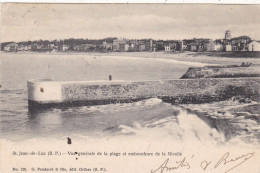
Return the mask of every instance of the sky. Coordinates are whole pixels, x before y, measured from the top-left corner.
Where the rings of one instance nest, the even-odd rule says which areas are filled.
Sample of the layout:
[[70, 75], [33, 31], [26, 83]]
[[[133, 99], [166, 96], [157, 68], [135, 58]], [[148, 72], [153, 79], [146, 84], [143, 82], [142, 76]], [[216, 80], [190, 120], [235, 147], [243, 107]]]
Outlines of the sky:
[[226, 30], [231, 30], [232, 36], [235, 37], [243, 35], [247, 35], [256, 40], [260, 40], [260, 18], [260, 9], [259, 5], [188, 5], [166, 4], [21, 4], [7, 3], [1, 5], [1, 42], [13, 41], [46, 40], [63, 39], [70, 38], [97, 39], [109, 37], [129, 38], [138, 39], [146, 38], [159, 39], [172, 39], [179, 40], [184, 39], [201, 38], [222, 39]]

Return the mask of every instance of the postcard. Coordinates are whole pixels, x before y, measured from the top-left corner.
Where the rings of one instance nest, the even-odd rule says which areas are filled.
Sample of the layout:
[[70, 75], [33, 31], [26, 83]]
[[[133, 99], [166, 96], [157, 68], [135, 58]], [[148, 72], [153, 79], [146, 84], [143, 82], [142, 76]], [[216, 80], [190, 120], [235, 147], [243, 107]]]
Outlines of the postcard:
[[78, 172], [93, 173], [245, 173], [259, 173], [260, 145], [260, 40], [259, 24], [260, 9], [259, 5], [167, 4], [71, 4], [1, 3], [1, 102], [0, 173], [22, 172], [27, 173], [66, 173]]

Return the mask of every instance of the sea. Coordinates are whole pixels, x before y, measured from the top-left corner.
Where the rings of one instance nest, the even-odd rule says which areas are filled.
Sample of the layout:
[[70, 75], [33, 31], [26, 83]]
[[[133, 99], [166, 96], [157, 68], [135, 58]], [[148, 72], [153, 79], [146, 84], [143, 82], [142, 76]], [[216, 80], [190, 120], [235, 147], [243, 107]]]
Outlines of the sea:
[[201, 104], [190, 104], [174, 105], [164, 102], [157, 98], [153, 98], [131, 103], [122, 103], [92, 106], [72, 107], [57, 109], [55, 108], [33, 113], [28, 112], [27, 87], [27, 80], [32, 79], [49, 79], [61, 81], [98, 80], [108, 80], [110, 74], [113, 80], [137, 81], [146, 80], [152, 80], [175, 79], [179, 78], [187, 71], [189, 67], [212, 65], [207, 63], [158, 58], [148, 58], [95, 54], [62, 54], [40, 53], [2, 53], [1, 60], [1, 93], [0, 97], [1, 103], [1, 138], [13, 141], [21, 141], [46, 137], [51, 138], [61, 138], [74, 135], [83, 137], [94, 138], [102, 138], [122, 136], [133, 138], [157, 137], [170, 139], [174, 141], [192, 141], [209, 142], [219, 144], [230, 142], [236, 143], [237, 142], [249, 143], [255, 145], [259, 145], [260, 141], [260, 103], [257, 101], [235, 97], [225, 101]]

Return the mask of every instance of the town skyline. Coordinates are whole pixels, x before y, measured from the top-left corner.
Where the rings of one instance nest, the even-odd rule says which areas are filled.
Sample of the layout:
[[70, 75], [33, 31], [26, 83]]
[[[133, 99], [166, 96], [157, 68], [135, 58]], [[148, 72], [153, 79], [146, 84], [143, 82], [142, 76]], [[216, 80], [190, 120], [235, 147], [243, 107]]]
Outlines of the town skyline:
[[[166, 42], [171, 41], [175, 41], [192, 40], [200, 40], [198, 39], [207, 40], [214, 40], [212, 41], [221, 40], [225, 40], [225, 36], [222, 37], [224, 38], [215, 38], [217, 39], [198, 37], [189, 38], [179, 39], [162, 39], [144, 38], [131, 38], [121, 37], [117, 37], [109, 36], [111, 37], [97, 38], [92, 38], [94, 39], [88, 38], [73, 38], [55, 39], [50, 39], [52, 40], [44, 39], [30, 40], [12, 41], [1, 42], [2, 44], [9, 43], [21, 43], [32, 42], [47, 41], [51, 42], [56, 41], [75, 40], [79, 40], [94, 41], [98, 41], [102, 40], [106, 41], [108, 39], [112, 39], [129, 40], [147, 40], [160, 41], [164, 41]], [[260, 41], [260, 40], [255, 39], [249, 36], [244, 34], [245, 35], [234, 36], [231, 38], [238, 38], [236, 37], [246, 36], [250, 38], [255, 41]]]
[[225, 39], [215, 39], [217, 40], [199, 38], [179, 40], [159, 40], [145, 39], [141, 40], [135, 39], [121, 39], [114, 37], [96, 40], [86, 39], [69, 39], [49, 41], [50, 40], [44, 40], [21, 42], [6, 42], [1, 44], [1, 49], [7, 52], [28, 51], [48, 52], [65, 51], [90, 52], [109, 52], [113, 51], [118, 52], [127, 52], [158, 51], [177, 51], [181, 52], [186, 51], [194, 51], [200, 52], [205, 51], [209, 52], [216, 51], [260, 51], [260, 41], [254, 40], [248, 36], [243, 35], [238, 37], [232, 37], [232, 33], [229, 29], [225, 33]]
[[15, 42], [41, 40], [60, 40], [72, 38], [79, 39], [100, 39], [110, 37], [133, 39], [175, 40], [199, 38], [220, 39], [224, 38], [223, 34], [227, 29], [232, 30], [233, 37], [237, 37], [242, 35], [246, 35], [256, 40], [260, 40], [260, 33], [258, 29], [260, 25], [258, 17], [260, 13], [259, 7], [247, 5], [248, 6], [233, 6], [225, 5], [220, 8], [216, 5], [170, 5], [158, 4], [160, 5], [129, 4], [125, 5], [121, 4], [104, 4], [100, 5], [90, 4], [75, 4], [71, 5], [65, 4], [8, 4], [2, 4], [2, 34], [1, 42]]

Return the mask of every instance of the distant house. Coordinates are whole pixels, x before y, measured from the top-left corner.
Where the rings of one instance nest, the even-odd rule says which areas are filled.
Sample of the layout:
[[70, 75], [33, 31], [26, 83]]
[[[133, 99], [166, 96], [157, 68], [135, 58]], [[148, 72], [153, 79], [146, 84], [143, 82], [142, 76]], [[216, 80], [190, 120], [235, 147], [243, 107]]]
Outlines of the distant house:
[[32, 49], [32, 45], [28, 45], [27, 48], [27, 50], [31, 50]]
[[204, 49], [204, 45], [200, 45], [202, 44], [198, 45], [197, 46], [197, 50], [198, 52], [202, 52], [206, 49]]
[[169, 45], [165, 45], [164, 47], [165, 51], [172, 51], [171, 46]]
[[232, 46], [232, 51], [248, 51], [248, 43], [251, 42], [251, 38], [247, 36], [239, 36], [241, 37], [236, 37], [231, 39], [230, 42], [232, 43], [230, 43]]
[[174, 43], [171, 43], [164, 45], [164, 50], [167, 51], [175, 51], [176, 47], [176, 44]]
[[126, 39], [122, 38], [118, 39], [113, 40], [113, 51], [120, 51], [120, 44], [126, 44], [127, 43]]
[[48, 48], [53, 49], [55, 45], [52, 43], [51, 43], [47, 45]]
[[9, 45], [4, 46], [4, 51], [10, 51], [10, 47], [12, 47], [8, 44]]
[[28, 49], [28, 45], [25, 45], [24, 48], [25, 51], [29, 50]]
[[130, 44], [119, 44], [119, 50], [120, 52], [124, 52], [128, 51], [130, 46], [128, 45]]
[[17, 51], [18, 44], [14, 43], [10, 43], [12, 44], [9, 44], [4, 47], [4, 51]]
[[106, 50], [113, 50], [113, 44], [109, 43], [108, 44], [105, 40], [102, 44], [102, 48]]
[[225, 51], [232, 51], [232, 46], [230, 45], [226, 45], [225, 47]]
[[196, 43], [188, 43], [187, 46], [186, 50], [189, 51], [197, 51], [197, 48]]
[[129, 51], [135, 52], [133, 51], [138, 51], [138, 43], [133, 41], [130, 41], [129, 47]]
[[145, 51], [153, 51], [153, 42], [151, 38], [149, 41], [145, 41]]
[[223, 51], [223, 45], [221, 44], [215, 44], [214, 47], [214, 51]]
[[[176, 51], [183, 51], [184, 49], [184, 42], [182, 41], [178, 41], [176, 44]], [[185, 45], [185, 47], [186, 47], [186, 46]]]
[[20, 44], [17, 48], [17, 51], [22, 51], [27, 50], [27, 46], [21, 45]]
[[79, 45], [75, 45], [71, 48], [75, 51], [80, 51], [81, 50]]
[[59, 48], [59, 50], [64, 51], [68, 50], [69, 48], [69, 46], [65, 45], [61, 45]]
[[95, 47], [95, 45], [93, 44], [82, 44], [79, 46], [74, 46], [74, 50], [87, 51], [94, 51]]
[[248, 45], [248, 51], [260, 51], [260, 42], [258, 41], [251, 41]]
[[164, 51], [165, 50], [164, 46], [166, 44], [162, 41], [156, 41], [153, 46], [154, 51]]
[[237, 42], [236, 44], [232, 44], [231, 47], [232, 47], [232, 51], [239, 51], [238, 47], [239, 45]]
[[145, 44], [144, 43], [140, 43], [138, 46], [138, 51], [145, 51]]
[[35, 51], [37, 50], [41, 50], [43, 46], [42, 44], [33, 43], [35, 44], [31, 45], [31, 49]]
[[205, 51], [214, 51], [215, 49], [215, 42], [214, 44], [213, 40], [209, 40], [209, 42], [205, 44]]

